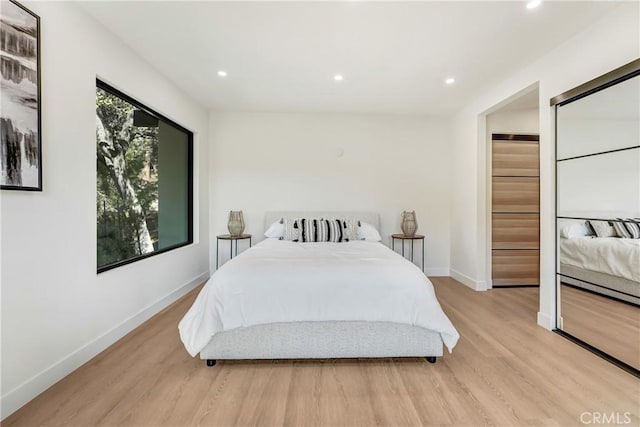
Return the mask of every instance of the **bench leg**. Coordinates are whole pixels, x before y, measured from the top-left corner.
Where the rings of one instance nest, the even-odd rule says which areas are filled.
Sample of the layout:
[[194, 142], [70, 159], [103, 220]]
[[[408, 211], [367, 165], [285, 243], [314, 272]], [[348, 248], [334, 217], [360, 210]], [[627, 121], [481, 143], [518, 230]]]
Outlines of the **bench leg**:
[[426, 360], [430, 363], [436, 363], [436, 357], [430, 356], [431, 357], [426, 357]]
[[216, 365], [216, 360], [214, 359], [207, 359], [206, 362], [208, 367], [212, 367]]

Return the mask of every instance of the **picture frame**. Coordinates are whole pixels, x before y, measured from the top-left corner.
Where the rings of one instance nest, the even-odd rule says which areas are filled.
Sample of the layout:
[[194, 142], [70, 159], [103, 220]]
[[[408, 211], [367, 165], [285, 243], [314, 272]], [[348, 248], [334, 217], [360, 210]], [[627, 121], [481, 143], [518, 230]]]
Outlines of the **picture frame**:
[[3, 94], [0, 109], [0, 189], [7, 190], [42, 191], [42, 147], [41, 104], [41, 44], [40, 17], [16, 1], [10, 0], [4, 2], [0, 14], [0, 82]]

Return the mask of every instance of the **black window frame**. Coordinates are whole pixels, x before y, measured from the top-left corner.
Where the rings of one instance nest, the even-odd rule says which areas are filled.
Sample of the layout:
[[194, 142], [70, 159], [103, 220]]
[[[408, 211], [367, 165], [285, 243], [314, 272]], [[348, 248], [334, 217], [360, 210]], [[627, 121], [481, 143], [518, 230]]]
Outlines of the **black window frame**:
[[187, 181], [188, 199], [188, 236], [185, 242], [156, 250], [147, 254], [143, 254], [102, 266], [97, 266], [97, 274], [107, 271], [142, 260], [193, 244], [193, 226], [194, 222], [193, 217], [193, 183], [194, 179], [193, 174], [193, 139], [194, 135], [193, 132], [147, 106], [132, 97], [108, 84], [96, 77], [96, 89], [101, 89], [122, 99], [155, 118], [164, 122], [186, 133], [188, 138], [188, 177]]

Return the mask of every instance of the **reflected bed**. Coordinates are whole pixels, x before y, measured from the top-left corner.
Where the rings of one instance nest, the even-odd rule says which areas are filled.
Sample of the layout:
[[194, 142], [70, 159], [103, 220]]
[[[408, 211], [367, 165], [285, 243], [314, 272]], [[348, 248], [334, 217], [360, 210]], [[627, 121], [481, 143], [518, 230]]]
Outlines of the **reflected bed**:
[[626, 239], [615, 237], [600, 238], [587, 236], [573, 239], [560, 238], [560, 274], [564, 283], [628, 302], [640, 305], [640, 239]]

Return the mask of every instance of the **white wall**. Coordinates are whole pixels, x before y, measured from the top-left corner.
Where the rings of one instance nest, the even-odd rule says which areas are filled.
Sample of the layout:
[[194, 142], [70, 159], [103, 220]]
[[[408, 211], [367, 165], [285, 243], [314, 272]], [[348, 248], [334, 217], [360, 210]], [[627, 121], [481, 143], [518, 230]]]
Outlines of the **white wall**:
[[[520, 93], [538, 83], [540, 96], [541, 204], [541, 278], [539, 324], [551, 329], [555, 324], [554, 305], [555, 301], [554, 214], [554, 161], [553, 114], [548, 102], [550, 98], [638, 58], [640, 53], [638, 2], [628, 2], [620, 5], [599, 21], [549, 53], [472, 100], [453, 119], [452, 164], [452, 200], [451, 269], [478, 286], [486, 281], [486, 253], [483, 249], [483, 242], [486, 237], [486, 222], [478, 219], [486, 209], [485, 161], [486, 139], [486, 115], [498, 108], [516, 93]], [[465, 223], [472, 228], [456, 226]]]
[[487, 122], [486, 122], [488, 141], [491, 139], [491, 134], [496, 133], [532, 134], [539, 133], [539, 111], [536, 107], [535, 109], [528, 109], [513, 111], [496, 112], [487, 116]]
[[[2, 326], [2, 417], [5, 417], [207, 277], [209, 264], [207, 158], [208, 114], [174, 87], [167, 80], [71, 2], [22, 2], [41, 17], [42, 49], [43, 193], [3, 191], [1, 195], [2, 252], [1, 256]], [[97, 76], [186, 127], [195, 133], [195, 238], [196, 244], [96, 275], [96, 204], [95, 81]]]
[[[380, 212], [383, 241], [389, 245], [389, 234], [400, 231], [400, 213], [404, 210], [416, 210], [420, 234], [426, 234], [426, 272], [432, 275], [449, 275], [449, 152], [448, 123], [442, 119], [430, 119], [419, 117], [324, 114], [211, 113], [211, 198], [216, 201], [212, 208], [212, 269], [215, 268], [215, 234], [227, 233], [226, 225], [229, 210], [243, 210], [248, 232], [262, 240], [264, 212], [278, 210], [360, 210]], [[227, 257], [227, 246], [221, 246], [221, 262]], [[341, 158], [337, 154], [341, 148], [345, 152]]]

